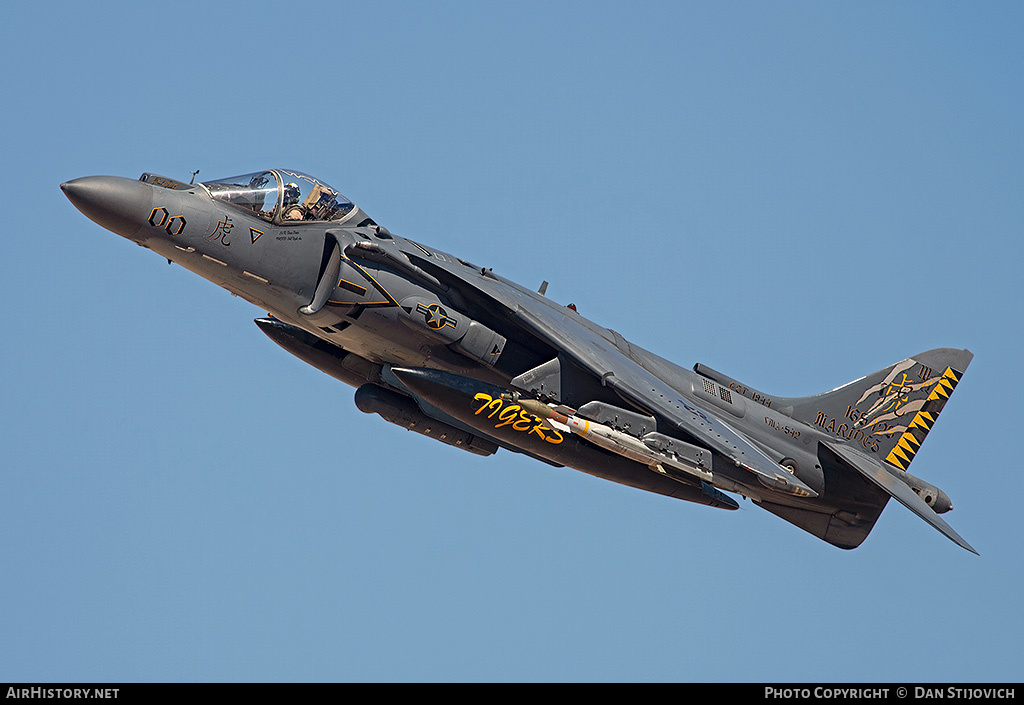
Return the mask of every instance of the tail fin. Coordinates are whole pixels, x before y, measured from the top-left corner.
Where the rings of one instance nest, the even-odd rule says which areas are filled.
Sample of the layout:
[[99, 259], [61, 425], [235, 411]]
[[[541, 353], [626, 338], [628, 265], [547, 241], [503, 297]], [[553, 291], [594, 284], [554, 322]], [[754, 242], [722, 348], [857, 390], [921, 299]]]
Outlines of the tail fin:
[[810, 397], [775, 400], [779, 408], [796, 419], [814, 426], [856, 445], [901, 470], [907, 469], [973, 357], [971, 351], [942, 348], [924, 352], [826, 393]]
[[970, 551], [978, 553], [942, 519], [907, 480], [908, 473], [897, 473], [907, 469], [974, 356], [970, 351], [945, 348], [926, 351], [826, 393], [810, 397], [784, 398], [766, 395], [700, 364], [694, 370], [740, 392], [743, 396], [810, 425], [836, 440], [818, 443], [818, 457], [823, 468], [827, 491], [816, 505], [787, 506], [760, 501], [760, 506], [830, 543], [848, 549], [858, 546], [871, 530], [889, 498], [893, 497], [956, 543]]

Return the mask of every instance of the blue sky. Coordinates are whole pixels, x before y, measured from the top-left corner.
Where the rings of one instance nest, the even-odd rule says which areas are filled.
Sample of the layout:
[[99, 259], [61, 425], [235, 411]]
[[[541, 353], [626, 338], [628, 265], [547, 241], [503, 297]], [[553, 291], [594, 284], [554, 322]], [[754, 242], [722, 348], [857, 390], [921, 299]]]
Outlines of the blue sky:
[[[0, 388], [0, 681], [1019, 681], [1021, 677], [1020, 383], [1023, 136], [1021, 10], [1018, 3], [695, 3], [519, 2], [511, 3], [116, 3], [10, 2], [0, 5], [2, 177], [7, 209], [0, 240], [0, 292], [6, 305]], [[59, 192], [61, 181], [92, 174], [221, 177], [272, 166], [299, 168], [332, 184], [385, 226], [533, 286], [549, 280], [548, 295], [682, 366], [702, 362], [774, 395], [816, 394], [933, 346], [970, 347], [976, 359], [910, 469], [948, 492], [956, 508], [947, 519], [982, 555], [965, 552], [893, 502], [861, 548], [841, 552], [744, 501], [739, 512], [721, 512], [652, 495], [504, 453], [482, 460], [359, 413], [349, 388], [284, 353], [251, 323], [264, 312], [84, 219]]]

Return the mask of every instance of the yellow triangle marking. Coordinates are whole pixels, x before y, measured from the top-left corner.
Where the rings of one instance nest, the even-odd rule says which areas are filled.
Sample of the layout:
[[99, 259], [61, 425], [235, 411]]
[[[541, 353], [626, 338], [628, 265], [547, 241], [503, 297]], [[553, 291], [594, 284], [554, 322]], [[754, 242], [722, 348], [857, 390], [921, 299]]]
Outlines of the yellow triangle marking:
[[894, 452], [890, 452], [886, 459], [887, 461], [901, 469], [905, 469], [904, 465], [900, 461], [900, 459], [896, 456]]
[[921, 442], [911, 433], [904, 433], [900, 441], [900, 444], [906, 444], [906, 447], [910, 450], [915, 450], [914, 446], [919, 449]]

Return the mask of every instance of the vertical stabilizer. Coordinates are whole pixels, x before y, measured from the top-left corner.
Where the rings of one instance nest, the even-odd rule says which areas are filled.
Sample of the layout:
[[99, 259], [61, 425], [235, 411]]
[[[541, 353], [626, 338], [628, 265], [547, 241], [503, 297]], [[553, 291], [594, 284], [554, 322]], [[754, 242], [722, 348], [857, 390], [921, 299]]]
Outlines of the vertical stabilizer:
[[973, 357], [969, 351], [944, 348], [926, 351], [824, 394], [796, 399], [779, 399], [779, 406], [789, 407], [789, 413], [795, 418], [833, 435], [903, 471], [908, 468]]

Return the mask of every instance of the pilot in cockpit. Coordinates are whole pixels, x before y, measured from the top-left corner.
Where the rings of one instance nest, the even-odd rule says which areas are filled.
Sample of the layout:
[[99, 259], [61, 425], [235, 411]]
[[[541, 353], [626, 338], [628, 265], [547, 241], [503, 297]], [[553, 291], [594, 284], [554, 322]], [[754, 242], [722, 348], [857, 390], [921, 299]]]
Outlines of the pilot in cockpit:
[[298, 187], [293, 181], [284, 186], [282, 218], [285, 220], [303, 220], [305, 214], [303, 206], [299, 203], [300, 191]]

